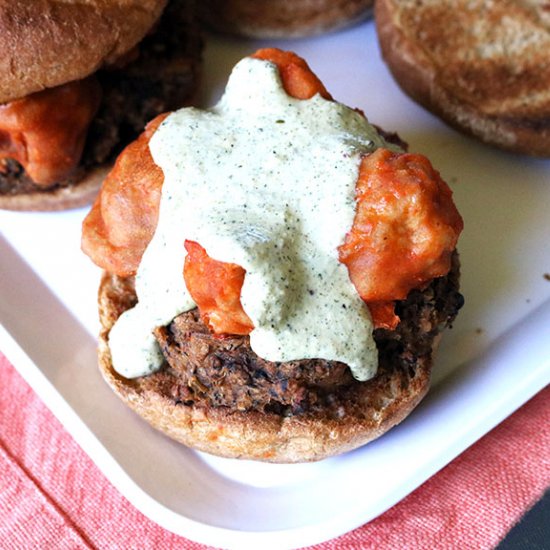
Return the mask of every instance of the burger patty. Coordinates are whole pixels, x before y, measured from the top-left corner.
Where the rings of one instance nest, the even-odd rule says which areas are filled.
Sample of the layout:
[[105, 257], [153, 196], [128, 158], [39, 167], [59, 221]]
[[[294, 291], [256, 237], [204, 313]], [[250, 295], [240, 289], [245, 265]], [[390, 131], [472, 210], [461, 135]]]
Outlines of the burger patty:
[[[135, 51], [128, 54], [129, 59], [133, 53], [137, 57], [122, 67], [100, 70], [95, 75], [102, 89], [101, 105], [89, 128], [85, 146], [79, 165], [71, 177], [46, 189], [51, 190], [77, 183], [88, 171], [100, 165], [114, 161], [123, 148], [140, 134], [147, 123], [158, 114], [178, 108], [190, 100], [196, 86], [198, 67], [202, 46], [197, 27], [195, 26], [189, 2], [185, 0], [171, 0], [153, 31], [140, 42]], [[45, 187], [35, 185], [17, 161], [8, 159], [3, 161], [0, 173], [0, 194], [19, 194], [37, 191], [43, 192]]]
[[[226, 407], [232, 410], [257, 411], [287, 416], [323, 411], [334, 418], [340, 418], [348, 414], [360, 415], [365, 406], [363, 395], [365, 384], [373, 386], [371, 394], [378, 400], [389, 400], [414, 381], [416, 375], [426, 376], [431, 366], [432, 354], [439, 333], [452, 323], [463, 303], [463, 298], [458, 289], [459, 269], [458, 255], [455, 251], [449, 275], [434, 280], [425, 289], [411, 291], [406, 300], [396, 302], [396, 312], [401, 320], [396, 330], [376, 329], [374, 335], [379, 357], [378, 374], [370, 381], [360, 382], [354, 379], [346, 364], [320, 359], [300, 360], [280, 363], [267, 361], [257, 356], [251, 349], [248, 336], [214, 336], [200, 319], [197, 309], [181, 314], [169, 326], [156, 328], [155, 334], [166, 360], [164, 368], [150, 378], [153, 387], [177, 405], [202, 407]], [[127, 295], [124, 308], [131, 307], [133, 298]], [[371, 403], [374, 408], [382, 408], [381, 403]], [[142, 382], [142, 389], [147, 390], [147, 382]]]

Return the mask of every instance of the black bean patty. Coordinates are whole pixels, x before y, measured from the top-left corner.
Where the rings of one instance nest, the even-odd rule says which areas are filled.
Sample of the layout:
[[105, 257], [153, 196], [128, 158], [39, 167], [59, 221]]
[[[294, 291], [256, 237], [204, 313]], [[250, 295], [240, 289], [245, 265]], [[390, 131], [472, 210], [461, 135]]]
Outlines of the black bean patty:
[[[463, 303], [463, 298], [458, 289], [459, 269], [458, 255], [454, 253], [451, 271], [447, 276], [435, 279], [425, 289], [411, 291], [406, 300], [396, 302], [396, 312], [401, 320], [395, 330], [376, 329], [374, 334], [379, 356], [379, 369], [376, 377], [366, 382], [359, 382], [353, 378], [347, 365], [340, 362], [312, 359], [280, 363], [263, 360], [251, 350], [248, 336], [219, 337], [212, 335], [202, 322], [196, 309], [179, 315], [169, 326], [158, 328], [155, 333], [167, 362], [155, 382], [163, 393], [175, 402], [183, 405], [225, 407], [243, 411], [254, 410], [285, 415], [292, 415], [325, 410], [335, 417], [354, 406], [354, 398], [365, 383], [380, 386], [379, 398], [383, 399], [386, 391], [389, 399], [396, 389], [384, 387], [389, 380], [406, 385], [413, 379], [417, 368], [425, 369], [431, 362], [435, 339], [441, 331], [452, 323]], [[396, 370], [401, 374], [396, 379]]]

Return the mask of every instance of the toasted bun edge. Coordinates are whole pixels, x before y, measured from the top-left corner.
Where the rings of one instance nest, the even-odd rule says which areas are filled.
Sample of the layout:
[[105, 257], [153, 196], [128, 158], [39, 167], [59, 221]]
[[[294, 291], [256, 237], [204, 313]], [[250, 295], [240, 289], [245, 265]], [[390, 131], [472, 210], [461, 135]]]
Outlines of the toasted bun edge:
[[92, 203], [100, 189], [102, 183], [111, 168], [111, 164], [105, 164], [97, 167], [88, 172], [81, 180], [76, 183], [51, 190], [37, 191], [33, 192], [9, 195], [0, 195], [0, 209], [16, 211], [58, 211], [71, 209], [88, 205]]
[[436, 70], [421, 48], [406, 36], [396, 21], [397, 8], [393, 0], [377, 0], [375, 7], [375, 19], [382, 56], [400, 88], [415, 101], [456, 129], [486, 143], [507, 151], [533, 156], [550, 157], [550, 118], [546, 112], [540, 113], [540, 117], [503, 116], [490, 116], [471, 103], [463, 102], [448, 89], [440, 84]]
[[137, 45], [159, 18], [168, 0], [145, 0], [141, 1], [113, 0], [108, 1], [91, 0], [84, 3], [75, 1], [58, 2], [51, 0], [38, 0], [31, 2], [3, 2], [0, 11], [0, 75], [0, 104], [46, 89], [88, 76], [104, 65], [112, 64]]

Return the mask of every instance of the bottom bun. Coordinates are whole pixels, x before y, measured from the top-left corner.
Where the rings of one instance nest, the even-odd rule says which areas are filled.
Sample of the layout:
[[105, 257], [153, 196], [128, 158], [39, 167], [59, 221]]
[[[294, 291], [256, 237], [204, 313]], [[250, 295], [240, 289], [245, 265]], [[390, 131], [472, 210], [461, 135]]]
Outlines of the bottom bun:
[[[401, 318], [402, 331], [375, 330], [375, 337], [379, 351], [379, 372], [373, 379], [362, 383], [352, 378], [347, 367], [341, 363], [318, 360], [305, 360], [277, 364], [262, 360], [250, 349], [248, 337], [215, 338], [211, 335], [195, 310], [182, 314], [168, 326], [154, 331], [168, 361], [157, 373], [135, 379], [126, 379], [113, 370], [108, 343], [109, 331], [119, 316], [136, 302], [133, 280], [105, 274], [100, 285], [99, 308], [102, 328], [99, 345], [99, 365], [105, 379], [119, 397], [150, 424], [184, 445], [219, 456], [283, 463], [315, 461], [357, 448], [378, 437], [404, 419], [428, 392], [433, 353], [439, 340], [439, 331], [453, 320], [464, 300], [458, 291], [458, 258], [455, 253], [453, 270], [448, 276], [434, 281], [424, 290], [411, 292], [407, 300], [397, 303], [396, 310]], [[293, 393], [292, 397], [285, 401], [285, 392]], [[261, 385], [272, 384], [265, 392]]]
[[94, 168], [81, 179], [76, 182], [65, 185], [42, 189], [38, 186], [21, 192], [0, 194], [0, 209], [19, 211], [55, 211], [81, 207], [92, 203], [96, 196], [104, 179], [109, 171], [111, 165], [105, 165]]

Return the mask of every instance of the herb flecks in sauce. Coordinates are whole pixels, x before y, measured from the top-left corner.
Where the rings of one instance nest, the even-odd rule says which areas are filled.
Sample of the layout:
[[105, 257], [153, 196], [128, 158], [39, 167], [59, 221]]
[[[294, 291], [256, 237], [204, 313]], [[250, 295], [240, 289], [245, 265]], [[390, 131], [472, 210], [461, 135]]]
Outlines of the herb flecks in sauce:
[[150, 332], [156, 326], [168, 324], [177, 314], [195, 307], [182, 277], [186, 239], [200, 243], [213, 259], [240, 265], [247, 271], [241, 294], [242, 305], [255, 327], [250, 336], [251, 346], [259, 356], [276, 362], [315, 357], [347, 363], [358, 380], [365, 380], [375, 375], [378, 360], [369, 312], [350, 281], [346, 267], [338, 261], [338, 249], [353, 221], [355, 209], [355, 186], [362, 154], [386, 144], [364, 117], [353, 110], [318, 95], [309, 100], [292, 99], [284, 92], [276, 66], [268, 62], [247, 57], [234, 68], [224, 96], [212, 110], [183, 109], [168, 116], [149, 142], [152, 156], [165, 175], [157, 230], [142, 259], [136, 279], [137, 305], [122, 316], [110, 332], [110, 345], [115, 369], [127, 378], [145, 375], [160, 367], [163, 358]]

